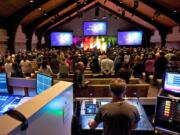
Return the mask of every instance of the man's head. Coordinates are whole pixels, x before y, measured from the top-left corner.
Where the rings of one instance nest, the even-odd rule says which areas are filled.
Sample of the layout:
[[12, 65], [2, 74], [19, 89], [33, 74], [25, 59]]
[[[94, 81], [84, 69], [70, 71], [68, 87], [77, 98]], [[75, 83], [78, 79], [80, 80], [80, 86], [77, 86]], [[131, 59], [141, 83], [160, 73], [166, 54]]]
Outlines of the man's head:
[[117, 79], [112, 80], [110, 84], [110, 90], [113, 95], [117, 97], [123, 97], [124, 94], [126, 90], [126, 84], [125, 80], [124, 80], [120, 78], [115, 78]]

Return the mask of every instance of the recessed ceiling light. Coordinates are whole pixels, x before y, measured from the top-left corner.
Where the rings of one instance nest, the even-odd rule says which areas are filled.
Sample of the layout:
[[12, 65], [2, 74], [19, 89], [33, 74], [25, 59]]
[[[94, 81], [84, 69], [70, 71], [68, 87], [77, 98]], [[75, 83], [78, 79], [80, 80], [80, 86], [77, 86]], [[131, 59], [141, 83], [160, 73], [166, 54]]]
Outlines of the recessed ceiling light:
[[45, 12], [42, 14], [45, 16], [48, 14]]
[[177, 10], [173, 10], [174, 13], [177, 13]]
[[31, 3], [32, 3], [35, 1], [33, 0], [28, 1]]

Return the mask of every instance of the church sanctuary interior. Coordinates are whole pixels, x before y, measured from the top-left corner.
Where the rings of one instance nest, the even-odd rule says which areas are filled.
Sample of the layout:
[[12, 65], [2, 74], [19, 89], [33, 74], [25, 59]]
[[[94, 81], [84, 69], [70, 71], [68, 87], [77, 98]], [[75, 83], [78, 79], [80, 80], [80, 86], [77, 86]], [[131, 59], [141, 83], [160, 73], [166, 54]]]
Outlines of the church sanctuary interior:
[[180, 135], [180, 0], [0, 0], [0, 135]]

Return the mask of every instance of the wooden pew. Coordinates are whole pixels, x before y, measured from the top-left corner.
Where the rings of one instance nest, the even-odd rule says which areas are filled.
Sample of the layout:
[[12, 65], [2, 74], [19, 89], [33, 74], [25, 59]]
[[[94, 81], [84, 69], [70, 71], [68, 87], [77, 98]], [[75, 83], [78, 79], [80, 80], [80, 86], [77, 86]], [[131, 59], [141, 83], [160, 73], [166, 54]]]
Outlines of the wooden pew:
[[[156, 79], [157, 85], [159, 89], [162, 87], [162, 79]], [[152, 84], [154, 83], [153, 80], [153, 75], [150, 75], [149, 77], [151, 85]]]
[[[87, 79], [89, 82], [89, 84], [110, 84], [110, 82], [115, 78], [87, 78]], [[139, 78], [130, 78], [129, 83], [130, 84], [139, 84]]]
[[91, 74], [93, 72], [90, 70], [85, 70], [84, 73], [87, 74]]
[[[85, 80], [89, 82], [89, 84], [110, 84], [110, 82], [115, 78], [88, 78]], [[129, 84], [139, 84], [139, 78], [130, 78]], [[64, 81], [73, 82], [73, 78], [60, 78], [59, 81]]]
[[[101, 73], [97, 74], [90, 73], [86, 73], [84, 74], [85, 78], [93, 78], [102, 77], [102, 74]], [[74, 74], [69, 74], [68, 78], [69, 76], [69, 78], [73, 78]]]
[[[76, 93], [74, 93], [76, 97], [109, 97], [111, 96], [109, 90], [109, 85], [105, 84], [97, 85], [89, 84], [88, 87], [81, 89], [75, 89], [74, 92]], [[137, 95], [140, 97], [147, 97], [148, 92], [150, 85], [148, 84], [127, 84], [126, 96], [129, 97], [135, 97], [137, 92]]]

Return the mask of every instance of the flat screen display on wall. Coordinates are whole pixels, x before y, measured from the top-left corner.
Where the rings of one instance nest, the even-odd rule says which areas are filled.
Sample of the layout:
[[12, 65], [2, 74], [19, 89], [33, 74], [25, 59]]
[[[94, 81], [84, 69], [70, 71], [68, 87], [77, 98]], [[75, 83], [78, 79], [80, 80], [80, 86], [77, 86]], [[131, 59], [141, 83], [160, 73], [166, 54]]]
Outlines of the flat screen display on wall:
[[129, 46], [138, 45], [136, 46], [142, 45], [143, 33], [142, 31], [121, 31], [123, 32], [118, 32], [118, 44], [124, 46]]
[[52, 32], [50, 36], [51, 44], [51, 46], [71, 46], [73, 42], [73, 36], [72, 32]]
[[107, 22], [84, 22], [84, 36], [95, 36], [106, 35], [107, 31]]

